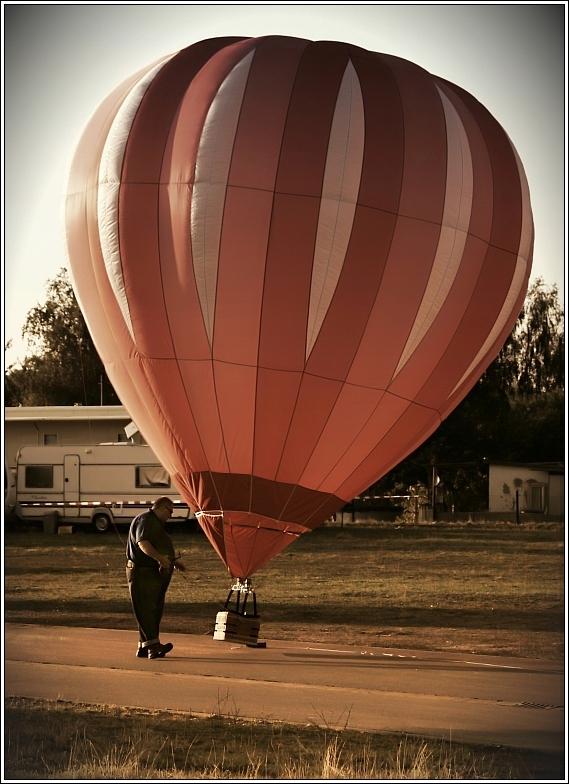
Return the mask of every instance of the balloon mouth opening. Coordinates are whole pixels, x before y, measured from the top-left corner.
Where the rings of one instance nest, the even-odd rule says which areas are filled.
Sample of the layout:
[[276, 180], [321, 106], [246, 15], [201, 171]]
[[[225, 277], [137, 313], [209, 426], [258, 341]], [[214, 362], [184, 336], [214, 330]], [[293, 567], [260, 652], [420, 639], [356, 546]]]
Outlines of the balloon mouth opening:
[[261, 529], [269, 531], [273, 531], [294, 536], [299, 536], [312, 530], [309, 526], [274, 518], [267, 515], [239, 510], [217, 510], [213, 511], [201, 510], [195, 513], [197, 521], [233, 528]]
[[304, 525], [274, 519], [269, 516], [246, 511], [225, 510], [222, 512], [201, 510], [196, 515], [199, 523], [233, 578], [243, 579], [250, 578], [252, 574], [300, 536], [312, 530]]

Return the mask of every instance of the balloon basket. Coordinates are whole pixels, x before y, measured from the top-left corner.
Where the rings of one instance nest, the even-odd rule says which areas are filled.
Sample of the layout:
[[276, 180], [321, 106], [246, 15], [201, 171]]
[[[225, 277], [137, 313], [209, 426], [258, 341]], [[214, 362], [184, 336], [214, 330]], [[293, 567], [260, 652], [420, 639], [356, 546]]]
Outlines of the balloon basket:
[[266, 643], [259, 643], [258, 639], [260, 628], [260, 619], [257, 613], [257, 606], [255, 593], [252, 589], [249, 580], [239, 581], [231, 587], [223, 611], [217, 613], [213, 639], [247, 645], [249, 647], [266, 647]]

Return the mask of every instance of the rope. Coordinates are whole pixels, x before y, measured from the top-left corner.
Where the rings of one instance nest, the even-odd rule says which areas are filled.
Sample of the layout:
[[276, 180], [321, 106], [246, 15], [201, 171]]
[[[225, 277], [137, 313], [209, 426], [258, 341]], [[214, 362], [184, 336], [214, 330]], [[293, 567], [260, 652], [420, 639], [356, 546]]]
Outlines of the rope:
[[115, 521], [113, 517], [112, 521], [111, 521], [116, 533], [124, 548], [126, 549], [126, 543], [123, 539], [119, 531]]

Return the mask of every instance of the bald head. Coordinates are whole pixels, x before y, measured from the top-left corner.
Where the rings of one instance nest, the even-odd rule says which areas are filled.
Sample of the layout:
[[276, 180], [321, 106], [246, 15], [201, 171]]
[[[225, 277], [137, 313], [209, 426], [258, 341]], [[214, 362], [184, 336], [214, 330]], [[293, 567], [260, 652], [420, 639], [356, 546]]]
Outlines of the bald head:
[[152, 509], [159, 519], [164, 522], [170, 518], [174, 511], [174, 506], [173, 502], [170, 498], [166, 497], [159, 497], [153, 504]]

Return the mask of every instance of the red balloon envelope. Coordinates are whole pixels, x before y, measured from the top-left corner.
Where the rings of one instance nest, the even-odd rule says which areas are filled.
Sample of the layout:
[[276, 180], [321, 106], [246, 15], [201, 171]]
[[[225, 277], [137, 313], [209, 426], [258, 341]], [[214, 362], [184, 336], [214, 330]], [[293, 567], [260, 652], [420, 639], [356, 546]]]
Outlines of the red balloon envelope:
[[234, 577], [248, 577], [299, 535], [314, 528], [417, 448], [464, 397], [501, 348], [522, 306], [531, 264], [533, 229], [528, 188], [519, 158], [504, 130], [480, 103], [460, 88], [407, 61], [347, 44], [273, 36], [255, 39], [223, 38], [203, 41], [151, 65], [122, 84], [100, 106], [82, 135], [71, 170], [66, 211], [68, 246], [75, 289], [93, 338], [118, 395], [199, 519], [207, 535]]

